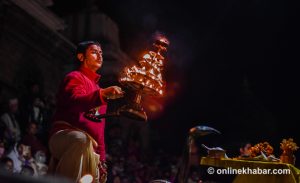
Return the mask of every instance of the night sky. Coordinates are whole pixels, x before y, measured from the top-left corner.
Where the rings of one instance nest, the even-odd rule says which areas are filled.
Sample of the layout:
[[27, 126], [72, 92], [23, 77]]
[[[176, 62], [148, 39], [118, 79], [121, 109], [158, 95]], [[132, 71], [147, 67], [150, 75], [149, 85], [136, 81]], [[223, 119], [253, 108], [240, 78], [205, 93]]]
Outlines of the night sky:
[[[177, 2], [169, 0], [164, 1], [152, 0], [141, 1], [133, 0], [120, 1], [114, 0], [106, 1], [96, 1], [99, 9], [108, 15], [119, 25], [121, 46], [126, 53], [133, 58], [137, 57], [154, 33], [158, 30], [168, 36], [171, 43], [168, 53], [168, 61], [166, 69], [166, 78], [175, 94], [167, 99], [164, 105], [164, 111], [159, 118], [149, 121], [152, 127], [157, 129], [162, 135], [161, 143], [166, 142], [163, 146], [171, 150], [180, 151], [188, 129], [196, 125], [202, 124], [214, 127], [223, 133], [215, 139], [213, 143], [226, 149], [231, 153], [237, 152], [240, 143], [249, 141], [254, 143], [269, 141], [278, 152], [279, 144], [283, 138], [293, 137], [300, 145], [300, 134], [296, 125], [300, 122], [298, 97], [300, 93], [298, 88], [299, 76], [299, 20], [298, 4], [291, 0], [253, 0], [249, 1], [229, 0], [183, 1]], [[86, 1], [72, 1], [68, 2], [57, 0], [53, 9], [62, 16], [80, 10], [85, 7]], [[299, 151], [296, 156], [300, 157]]]

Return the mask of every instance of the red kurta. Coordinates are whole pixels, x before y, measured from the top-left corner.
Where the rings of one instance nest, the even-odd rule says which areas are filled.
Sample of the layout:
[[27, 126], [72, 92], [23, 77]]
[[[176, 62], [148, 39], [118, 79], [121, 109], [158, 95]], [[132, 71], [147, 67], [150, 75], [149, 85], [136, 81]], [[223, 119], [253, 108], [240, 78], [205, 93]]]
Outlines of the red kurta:
[[[54, 121], [64, 121], [69, 123], [73, 126], [82, 130], [86, 132], [98, 142], [98, 146], [94, 151], [100, 155], [101, 160], [105, 160], [105, 146], [104, 137], [105, 119], [102, 119], [102, 122], [98, 123], [93, 122], [84, 117], [84, 113], [88, 111], [93, 108], [100, 106], [99, 113], [102, 114], [106, 113], [107, 106], [105, 101], [102, 98], [100, 94], [101, 90], [98, 84], [100, 77], [99, 75], [86, 68], [82, 67], [77, 70], [70, 72], [64, 79], [57, 96], [57, 110], [54, 116]], [[49, 135], [52, 135], [58, 131], [68, 128], [66, 125], [55, 124], [55, 122]]]

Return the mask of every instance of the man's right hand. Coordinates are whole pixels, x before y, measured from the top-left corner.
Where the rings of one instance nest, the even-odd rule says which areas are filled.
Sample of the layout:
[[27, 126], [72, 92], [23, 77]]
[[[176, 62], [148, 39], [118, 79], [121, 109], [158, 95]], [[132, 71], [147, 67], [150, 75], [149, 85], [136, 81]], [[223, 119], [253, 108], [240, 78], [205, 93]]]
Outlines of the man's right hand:
[[101, 94], [103, 98], [108, 99], [115, 99], [120, 98], [124, 96], [124, 91], [122, 91], [122, 89], [120, 87], [116, 86], [112, 86], [102, 89], [101, 90]]

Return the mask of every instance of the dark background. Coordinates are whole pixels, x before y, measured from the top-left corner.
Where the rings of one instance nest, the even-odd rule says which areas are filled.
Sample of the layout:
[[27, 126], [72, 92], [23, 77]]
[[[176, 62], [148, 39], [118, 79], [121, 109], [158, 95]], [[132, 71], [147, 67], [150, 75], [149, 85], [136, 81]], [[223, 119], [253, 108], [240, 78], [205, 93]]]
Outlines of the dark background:
[[[298, 124], [300, 120], [299, 115], [299, 91], [298, 87], [299, 79], [298, 63], [299, 59], [299, 12], [296, 8], [300, 5], [291, 0], [250, 0], [244, 1], [230, 0], [184, 1], [179, 2], [168, 0], [164, 1], [152, 0], [137, 1], [133, 0], [119, 1], [115, 0], [99, 1], [95, 1], [100, 10], [112, 18], [119, 26], [121, 45], [122, 49], [133, 58], [137, 59], [139, 55], [148, 44], [151, 37], [156, 31], [162, 32], [169, 38], [171, 43], [168, 53], [168, 59], [166, 69], [166, 79], [169, 85], [176, 86], [168, 88], [174, 91], [174, 95], [168, 98], [164, 105], [164, 112], [159, 116], [149, 121], [151, 127], [159, 132], [162, 138], [158, 141], [160, 146], [170, 151], [180, 152], [189, 128], [198, 125], [206, 125], [216, 128], [222, 132], [221, 136], [212, 137], [208, 144], [221, 146], [228, 150], [229, 156], [237, 153], [240, 143], [248, 141], [254, 143], [269, 141], [275, 149], [275, 153], [280, 154], [279, 144], [283, 138], [293, 137], [296, 142], [300, 143]], [[61, 16], [81, 10], [87, 5], [89, 1], [66, 1], [56, 0], [52, 9]]]

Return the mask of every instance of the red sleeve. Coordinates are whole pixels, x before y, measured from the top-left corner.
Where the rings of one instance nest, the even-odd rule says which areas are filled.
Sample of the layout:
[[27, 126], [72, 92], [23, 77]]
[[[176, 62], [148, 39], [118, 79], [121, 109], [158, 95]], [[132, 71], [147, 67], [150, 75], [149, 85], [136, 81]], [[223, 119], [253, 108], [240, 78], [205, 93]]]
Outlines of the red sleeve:
[[100, 89], [99, 95], [102, 103], [105, 104], [107, 104], [106, 100], [104, 99], [101, 93], [102, 91], [102, 89]]
[[67, 98], [62, 100], [67, 100], [69, 99], [70, 104], [75, 104], [72, 106], [80, 107], [81, 110], [86, 111], [98, 106], [103, 105], [105, 101], [101, 98], [100, 89], [93, 90], [85, 87], [85, 82], [81, 76], [76, 74], [72, 74], [67, 76], [64, 81], [65, 86], [64, 89], [64, 93], [66, 93], [67, 97]]

